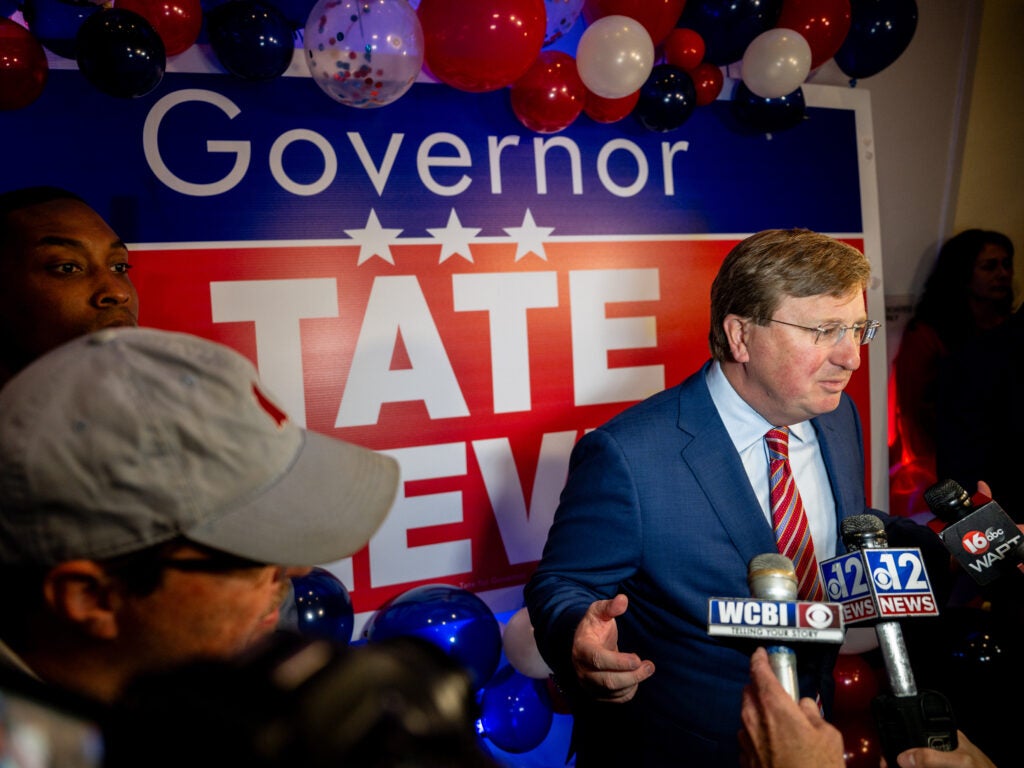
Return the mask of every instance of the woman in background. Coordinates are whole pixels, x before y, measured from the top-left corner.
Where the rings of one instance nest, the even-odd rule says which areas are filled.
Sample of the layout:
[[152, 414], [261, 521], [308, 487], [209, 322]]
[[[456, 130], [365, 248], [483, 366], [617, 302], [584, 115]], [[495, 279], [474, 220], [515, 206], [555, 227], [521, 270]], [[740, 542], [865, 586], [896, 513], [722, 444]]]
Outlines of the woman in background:
[[910, 496], [909, 508], [901, 508], [894, 502], [890, 511], [894, 514], [913, 514], [928, 510], [918, 502], [924, 490], [936, 481], [935, 451], [937, 378], [943, 362], [965, 342], [1004, 323], [1013, 311], [1013, 244], [1005, 234], [990, 230], [967, 229], [947, 240], [940, 250], [912, 316], [904, 331], [894, 365], [897, 434], [890, 486], [893, 499]]

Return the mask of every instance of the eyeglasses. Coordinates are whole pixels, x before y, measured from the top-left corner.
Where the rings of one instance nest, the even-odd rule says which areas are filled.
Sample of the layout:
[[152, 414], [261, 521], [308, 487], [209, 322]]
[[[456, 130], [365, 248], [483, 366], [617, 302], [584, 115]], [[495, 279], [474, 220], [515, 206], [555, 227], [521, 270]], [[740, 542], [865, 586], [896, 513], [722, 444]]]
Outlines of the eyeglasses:
[[870, 320], [849, 326], [834, 322], [824, 324], [814, 327], [810, 327], [769, 318], [769, 321], [809, 331], [815, 333], [814, 344], [819, 345], [832, 346], [836, 345], [845, 338], [847, 331], [853, 331], [854, 339], [861, 345], [866, 345], [874, 338], [882, 323]]
[[159, 559], [158, 563], [161, 567], [185, 572], [219, 574], [228, 573], [234, 571], [267, 567], [267, 564], [222, 552], [211, 550], [209, 557], [166, 558]]

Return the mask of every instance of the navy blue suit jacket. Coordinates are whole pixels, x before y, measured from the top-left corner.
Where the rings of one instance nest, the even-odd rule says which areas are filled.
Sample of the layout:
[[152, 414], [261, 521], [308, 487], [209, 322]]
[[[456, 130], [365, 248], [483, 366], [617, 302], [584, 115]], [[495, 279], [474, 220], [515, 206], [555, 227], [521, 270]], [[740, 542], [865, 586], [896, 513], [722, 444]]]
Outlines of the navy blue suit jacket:
[[[570, 461], [569, 475], [538, 567], [525, 588], [526, 601], [540, 651], [573, 701], [579, 765], [637, 765], [732, 766], [738, 763], [737, 735], [742, 687], [749, 681], [749, 645], [707, 635], [709, 597], [748, 597], [747, 565], [754, 556], [777, 551], [775, 538], [705, 385], [706, 366], [682, 383], [636, 404], [585, 436], [575, 446]], [[620, 650], [654, 661], [656, 670], [629, 704], [598, 704], [576, 690], [570, 655], [574, 630], [590, 603], [624, 592], [629, 598], [629, 610], [617, 620]], [[813, 420], [835, 501], [837, 525], [848, 516], [872, 512], [889, 521], [883, 513], [867, 509], [861, 424], [853, 401], [844, 394], [837, 409]], [[831, 701], [835, 645], [798, 648], [802, 694]], [[837, 554], [846, 551], [839, 540]]]

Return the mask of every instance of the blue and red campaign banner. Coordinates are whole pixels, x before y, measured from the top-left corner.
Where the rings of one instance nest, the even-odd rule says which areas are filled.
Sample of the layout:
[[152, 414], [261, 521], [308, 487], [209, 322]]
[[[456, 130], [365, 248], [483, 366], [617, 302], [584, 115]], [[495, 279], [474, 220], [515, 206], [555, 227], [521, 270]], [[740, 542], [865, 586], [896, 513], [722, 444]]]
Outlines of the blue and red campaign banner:
[[[868, 105], [863, 94], [807, 85], [807, 117], [795, 128], [768, 135], [737, 123], [726, 98], [697, 109], [678, 130], [654, 133], [630, 118], [607, 125], [583, 117], [558, 134], [536, 134], [522, 127], [510, 108], [507, 89], [474, 94], [419, 82], [401, 99], [381, 109], [357, 109], [335, 103], [303, 76], [254, 83], [223, 74], [168, 72], [154, 93], [124, 100], [97, 91], [75, 70], [55, 69], [38, 101], [0, 117], [5, 189], [31, 184], [58, 184], [84, 195], [130, 245], [143, 325], [185, 331], [226, 343], [249, 356], [290, 416], [310, 428], [396, 456], [402, 467], [402, 489], [388, 519], [366, 549], [330, 568], [344, 581], [362, 621], [388, 599], [421, 584], [446, 583], [478, 593], [496, 611], [521, 607], [521, 587], [539, 559], [575, 440], [623, 408], [684, 378], [708, 358], [709, 288], [722, 257], [745, 235], [771, 227], [806, 227], [838, 236], [867, 252], [877, 276], [868, 293], [869, 315], [881, 316], [882, 292]], [[874, 499], [884, 498], [885, 349], [873, 345], [849, 387], [860, 408], [872, 455], [866, 482]]]

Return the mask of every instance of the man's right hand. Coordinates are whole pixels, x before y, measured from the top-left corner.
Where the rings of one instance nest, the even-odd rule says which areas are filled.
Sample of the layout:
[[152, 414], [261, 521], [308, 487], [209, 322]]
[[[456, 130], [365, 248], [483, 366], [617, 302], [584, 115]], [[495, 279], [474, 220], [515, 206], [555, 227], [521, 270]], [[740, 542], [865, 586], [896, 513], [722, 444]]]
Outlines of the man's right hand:
[[653, 662], [640, 659], [636, 653], [619, 653], [616, 617], [623, 615], [628, 607], [628, 598], [622, 593], [609, 600], [595, 601], [588, 609], [576, 630], [572, 650], [572, 661], [578, 679], [583, 689], [600, 701], [623, 703], [633, 698], [640, 683], [650, 677], [655, 671]]

